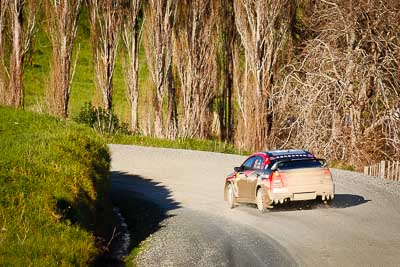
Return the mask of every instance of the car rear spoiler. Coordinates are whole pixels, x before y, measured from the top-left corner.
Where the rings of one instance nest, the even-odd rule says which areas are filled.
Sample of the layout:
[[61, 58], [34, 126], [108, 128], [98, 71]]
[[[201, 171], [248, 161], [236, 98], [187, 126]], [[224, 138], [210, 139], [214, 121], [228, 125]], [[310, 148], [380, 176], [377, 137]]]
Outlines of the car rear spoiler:
[[277, 160], [273, 165], [271, 168], [272, 171], [274, 171], [278, 169], [278, 165], [281, 163], [289, 162], [306, 161], [310, 161], [314, 160], [319, 161], [323, 161], [322, 166], [325, 167], [327, 166], [326, 161], [325, 159], [315, 158], [297, 158], [293, 159], [287, 159]]

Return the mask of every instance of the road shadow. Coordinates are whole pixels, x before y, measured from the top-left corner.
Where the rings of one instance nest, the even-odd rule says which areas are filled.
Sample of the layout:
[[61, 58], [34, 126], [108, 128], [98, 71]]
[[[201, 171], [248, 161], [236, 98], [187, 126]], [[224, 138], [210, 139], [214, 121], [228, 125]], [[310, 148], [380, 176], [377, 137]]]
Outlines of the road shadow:
[[347, 194], [335, 194], [335, 198], [332, 202], [324, 203], [321, 201], [316, 200], [302, 201], [297, 201], [289, 202], [281, 204], [274, 205], [274, 208], [270, 210], [273, 212], [285, 211], [302, 210], [309, 210], [323, 208], [337, 208], [339, 209], [352, 207], [364, 204], [370, 201], [359, 195]]
[[[274, 207], [268, 210], [271, 212], [294, 211], [303, 210], [324, 209], [335, 208], [340, 209], [352, 207], [364, 204], [370, 201], [359, 195], [347, 194], [335, 194], [335, 197], [333, 201], [329, 203], [324, 203], [321, 201], [316, 200], [300, 201], [287, 202], [282, 204], [276, 204], [272, 206]], [[248, 207], [256, 208], [256, 204], [247, 204]]]
[[[113, 171], [110, 176], [111, 186], [111, 201], [116, 206], [126, 222], [126, 226], [122, 225], [121, 229], [127, 228], [130, 236], [130, 244], [125, 254], [129, 254], [133, 250], [139, 246], [139, 244], [152, 234], [162, 228], [162, 221], [172, 216], [168, 214], [169, 211], [177, 209], [182, 206], [172, 198], [170, 190], [154, 180], [138, 175], [134, 175], [123, 172]], [[123, 230], [119, 230], [119, 233], [116, 233], [115, 241], [110, 250], [110, 255], [107, 257], [103, 257], [101, 266], [123, 266], [122, 257], [117, 256], [124, 240], [123, 234]]]

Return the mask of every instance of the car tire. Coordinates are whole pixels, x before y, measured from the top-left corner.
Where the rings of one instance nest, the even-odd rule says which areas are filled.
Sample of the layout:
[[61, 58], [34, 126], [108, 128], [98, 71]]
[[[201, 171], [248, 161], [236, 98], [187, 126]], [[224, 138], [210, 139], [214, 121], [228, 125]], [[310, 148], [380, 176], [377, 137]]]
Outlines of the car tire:
[[235, 198], [232, 184], [229, 183], [227, 187], [227, 194], [228, 206], [231, 210], [232, 209], [235, 207]]
[[257, 191], [256, 197], [257, 201], [257, 209], [262, 212], [268, 211], [267, 210], [267, 208], [265, 204], [265, 197], [263, 192], [261, 188], [260, 187]]

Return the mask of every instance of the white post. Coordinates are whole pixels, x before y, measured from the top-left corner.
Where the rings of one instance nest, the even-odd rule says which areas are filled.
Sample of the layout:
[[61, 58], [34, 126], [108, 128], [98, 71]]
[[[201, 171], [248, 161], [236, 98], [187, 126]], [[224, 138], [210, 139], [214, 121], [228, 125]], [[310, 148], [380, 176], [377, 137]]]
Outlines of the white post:
[[380, 177], [380, 170], [381, 166], [380, 168], [381, 164], [379, 163], [375, 164], [377, 165], [376, 176], [376, 177]]
[[385, 161], [381, 161], [380, 166], [380, 176], [381, 178], [385, 178]]
[[393, 160], [391, 163], [391, 171], [390, 169], [391, 175], [391, 180], [395, 180], [395, 163]]
[[392, 160], [391, 165], [390, 174], [391, 180], [395, 180], [395, 162], [393, 161]]

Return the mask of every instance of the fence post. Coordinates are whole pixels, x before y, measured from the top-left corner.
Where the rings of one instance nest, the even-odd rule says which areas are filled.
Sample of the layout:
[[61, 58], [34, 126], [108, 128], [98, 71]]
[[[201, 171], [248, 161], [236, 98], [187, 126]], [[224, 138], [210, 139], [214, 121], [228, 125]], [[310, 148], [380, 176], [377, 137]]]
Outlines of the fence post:
[[395, 163], [393, 160], [391, 163], [391, 180], [395, 180]]
[[396, 166], [396, 173], [395, 171], [396, 175], [396, 180], [399, 181], [400, 179], [400, 174], [399, 161], [397, 161]]
[[368, 166], [364, 166], [364, 174], [367, 175], [368, 175]]
[[381, 171], [381, 163], [377, 163], [377, 175], [375, 176], [380, 177]]
[[372, 165], [373, 170], [372, 175], [373, 176], [375, 176], [376, 170], [376, 164]]
[[391, 172], [391, 176], [392, 180], [396, 180], [396, 176], [395, 178], [396, 173], [395, 170], [396, 172], [395, 165], [395, 161], [392, 161]]
[[379, 177], [380, 169], [380, 163], [376, 163], [376, 171], [374, 172], [376, 172], [375, 176], [378, 177]]
[[395, 176], [395, 163], [393, 160], [391, 163], [391, 180], [395, 180], [396, 179]]
[[381, 163], [379, 163], [381, 162], [377, 163], [377, 172], [376, 176], [379, 177], [380, 177], [381, 171]]
[[385, 161], [381, 161], [380, 168], [380, 176], [381, 178], [385, 178]]

